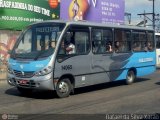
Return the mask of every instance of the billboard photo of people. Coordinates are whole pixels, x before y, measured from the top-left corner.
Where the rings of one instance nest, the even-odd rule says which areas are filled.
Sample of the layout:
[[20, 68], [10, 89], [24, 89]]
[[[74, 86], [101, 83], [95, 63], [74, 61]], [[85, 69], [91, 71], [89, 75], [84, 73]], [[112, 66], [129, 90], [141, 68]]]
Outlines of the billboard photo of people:
[[105, 23], [116, 23], [123, 24], [124, 22], [124, 0], [88, 0], [61, 0], [60, 11], [60, 18], [64, 20], [84, 20], [96, 22]]
[[[85, 0], [72, 0], [70, 4], [68, 9], [69, 19], [72, 20], [83, 20], [84, 16], [87, 11], [88, 7], [88, 2]], [[63, 12], [62, 10], [61, 12]]]

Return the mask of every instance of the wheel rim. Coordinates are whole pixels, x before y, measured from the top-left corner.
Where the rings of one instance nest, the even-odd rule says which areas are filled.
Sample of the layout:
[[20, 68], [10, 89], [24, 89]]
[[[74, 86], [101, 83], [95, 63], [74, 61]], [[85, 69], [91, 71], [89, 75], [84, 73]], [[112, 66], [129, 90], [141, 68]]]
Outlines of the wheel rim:
[[62, 93], [67, 93], [69, 91], [69, 87], [67, 83], [65, 82], [60, 82], [59, 87], [59, 92]]
[[133, 79], [133, 74], [130, 72], [129, 72], [127, 77], [128, 81], [128, 82], [132, 82], [134, 78]]

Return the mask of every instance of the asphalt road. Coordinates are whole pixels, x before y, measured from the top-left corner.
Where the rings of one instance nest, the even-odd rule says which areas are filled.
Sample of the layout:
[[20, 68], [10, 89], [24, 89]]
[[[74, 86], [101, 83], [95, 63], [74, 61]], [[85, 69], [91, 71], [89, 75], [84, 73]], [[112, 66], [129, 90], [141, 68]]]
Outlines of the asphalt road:
[[[63, 120], [67, 120], [74, 119], [79, 120], [83, 117], [89, 120], [89, 118], [96, 119], [106, 119], [110, 118], [110, 119], [114, 118], [115, 119], [119, 117], [128, 119], [128, 116], [133, 119], [137, 119], [144, 118], [144, 115], [151, 115], [147, 117], [156, 119], [160, 119], [160, 70], [157, 70], [155, 73], [138, 79], [134, 84], [130, 85], [125, 85], [124, 82], [115, 82], [82, 88], [76, 89], [75, 94], [69, 97], [61, 99], [57, 98], [54, 92], [42, 91], [34, 91], [32, 95], [23, 96], [19, 93], [15, 87], [10, 86], [4, 81], [0, 81], [0, 114], [6, 114], [11, 115], [7, 117], [18, 117], [18, 118], [22, 117], [27, 119], [31, 119], [30, 117], [41, 119], [55, 118], [59, 119], [66, 118]], [[124, 115], [126, 116], [119, 116]], [[0, 118], [1, 120], [1, 115]]]

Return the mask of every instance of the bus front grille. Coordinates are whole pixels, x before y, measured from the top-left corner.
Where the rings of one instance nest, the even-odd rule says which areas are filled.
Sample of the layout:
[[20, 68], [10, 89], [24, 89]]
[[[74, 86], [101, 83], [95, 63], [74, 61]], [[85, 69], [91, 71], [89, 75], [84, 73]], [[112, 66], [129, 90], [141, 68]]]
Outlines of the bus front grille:
[[16, 77], [26, 78], [30, 78], [34, 76], [34, 72], [31, 72], [19, 71], [14, 70], [14, 73]]
[[17, 84], [20, 86], [25, 87], [30, 87], [31, 88], [36, 87], [36, 83], [32, 80], [29, 81], [24, 84], [20, 84], [22, 83], [20, 81], [22, 80], [17, 80]]

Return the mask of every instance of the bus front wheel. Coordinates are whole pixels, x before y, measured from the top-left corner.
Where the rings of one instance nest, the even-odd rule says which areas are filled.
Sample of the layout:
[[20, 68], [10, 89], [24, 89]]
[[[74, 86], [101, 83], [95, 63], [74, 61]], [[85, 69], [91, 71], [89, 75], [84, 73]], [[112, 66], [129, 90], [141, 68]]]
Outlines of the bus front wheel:
[[65, 79], [60, 80], [57, 85], [56, 90], [57, 96], [60, 98], [68, 97], [70, 95], [72, 88], [72, 87], [71, 83], [69, 79], [65, 78]]
[[135, 72], [131, 70], [129, 70], [126, 77], [126, 84], [129, 85], [133, 83], [136, 77]]

